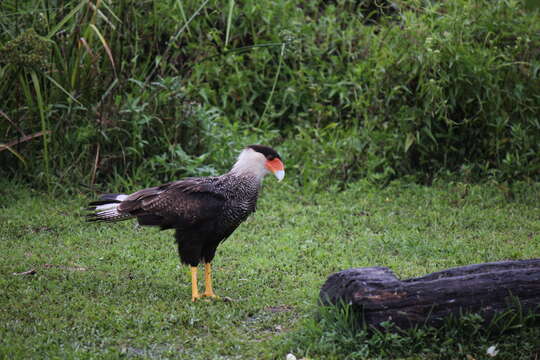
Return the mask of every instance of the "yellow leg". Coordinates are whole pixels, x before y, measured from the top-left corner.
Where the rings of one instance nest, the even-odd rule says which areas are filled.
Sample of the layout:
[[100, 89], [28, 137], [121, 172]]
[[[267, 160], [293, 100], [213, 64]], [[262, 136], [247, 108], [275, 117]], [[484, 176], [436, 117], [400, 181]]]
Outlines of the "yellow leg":
[[197, 278], [197, 267], [191, 266], [190, 268], [191, 272], [192, 292], [192, 301], [194, 302], [201, 297], [198, 291]]
[[217, 298], [219, 297], [213, 292], [212, 283], [212, 276], [211, 263], [205, 263], [205, 291], [202, 296], [206, 297]]

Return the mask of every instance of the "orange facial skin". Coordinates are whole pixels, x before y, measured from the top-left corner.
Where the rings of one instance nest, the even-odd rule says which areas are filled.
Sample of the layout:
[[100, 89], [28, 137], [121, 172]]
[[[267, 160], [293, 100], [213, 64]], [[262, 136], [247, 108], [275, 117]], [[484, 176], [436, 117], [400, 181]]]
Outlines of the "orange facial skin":
[[267, 169], [274, 173], [277, 171], [282, 170], [283, 172], [284, 168], [284, 165], [282, 161], [278, 158], [277, 157], [272, 160], [268, 160], [265, 165]]

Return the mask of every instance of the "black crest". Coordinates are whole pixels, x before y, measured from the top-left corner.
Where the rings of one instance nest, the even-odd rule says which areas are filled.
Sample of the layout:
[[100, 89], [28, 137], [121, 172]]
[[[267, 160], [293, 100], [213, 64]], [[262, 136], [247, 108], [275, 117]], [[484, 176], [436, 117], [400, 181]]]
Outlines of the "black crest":
[[273, 149], [270, 147], [262, 145], [250, 145], [246, 148], [249, 148], [263, 154], [268, 160], [272, 160], [276, 158], [281, 159], [280, 155]]

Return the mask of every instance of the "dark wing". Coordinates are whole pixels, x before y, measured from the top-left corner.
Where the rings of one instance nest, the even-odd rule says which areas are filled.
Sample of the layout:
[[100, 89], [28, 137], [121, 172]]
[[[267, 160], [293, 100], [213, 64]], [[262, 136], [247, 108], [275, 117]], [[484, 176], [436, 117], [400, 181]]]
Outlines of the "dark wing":
[[174, 228], [187, 229], [207, 222], [218, 217], [222, 212], [226, 197], [216, 191], [213, 183], [203, 182], [195, 178], [173, 182], [161, 186], [141, 190], [132, 194], [118, 205], [118, 212], [137, 217], [140, 225], [148, 225], [159, 226], [163, 229]]

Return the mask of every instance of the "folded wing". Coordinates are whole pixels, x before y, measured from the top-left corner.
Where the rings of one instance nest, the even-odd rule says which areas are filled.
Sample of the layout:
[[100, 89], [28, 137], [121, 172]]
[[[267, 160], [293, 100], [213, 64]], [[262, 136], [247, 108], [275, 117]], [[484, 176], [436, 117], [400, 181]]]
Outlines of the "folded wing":
[[[163, 229], [175, 228], [182, 229], [188, 229], [216, 218], [222, 213], [225, 201], [224, 196], [217, 192], [212, 183], [204, 183], [195, 179], [187, 179], [137, 191], [119, 201], [114, 198], [109, 207], [102, 202], [94, 208], [94, 213], [90, 215], [90, 221], [116, 221], [137, 218], [139, 224], [147, 226], [159, 226]], [[101, 198], [106, 199], [107, 195]]]

